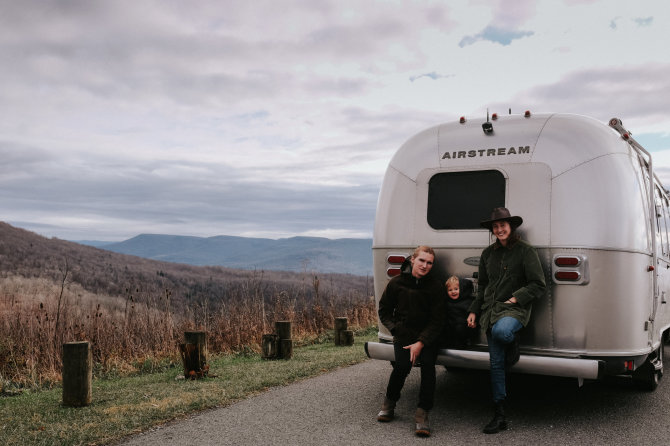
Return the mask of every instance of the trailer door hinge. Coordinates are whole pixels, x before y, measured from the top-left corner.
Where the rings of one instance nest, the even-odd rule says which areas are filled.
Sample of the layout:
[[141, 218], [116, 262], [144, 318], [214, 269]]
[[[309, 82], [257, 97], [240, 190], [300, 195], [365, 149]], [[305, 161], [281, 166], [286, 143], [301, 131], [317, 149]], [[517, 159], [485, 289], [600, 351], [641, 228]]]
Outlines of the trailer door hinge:
[[649, 320], [648, 320], [646, 321], [645, 322], [644, 329], [645, 331], [649, 331], [651, 328], [653, 324], [653, 321]]

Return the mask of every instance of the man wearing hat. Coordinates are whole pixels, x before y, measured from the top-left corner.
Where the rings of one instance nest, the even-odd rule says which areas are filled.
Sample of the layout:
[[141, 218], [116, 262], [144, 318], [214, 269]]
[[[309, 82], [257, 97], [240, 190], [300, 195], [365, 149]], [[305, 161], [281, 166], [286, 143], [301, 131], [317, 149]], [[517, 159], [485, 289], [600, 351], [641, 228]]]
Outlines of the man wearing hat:
[[478, 280], [478, 294], [469, 309], [468, 325], [474, 328], [477, 319], [488, 340], [490, 360], [490, 375], [494, 406], [494, 418], [482, 429], [486, 433], [496, 433], [507, 427], [504, 410], [506, 371], [519, 360], [518, 333], [529, 322], [533, 300], [543, 295], [546, 287], [543, 269], [535, 248], [520, 238], [515, 230], [524, 222], [520, 216], [512, 216], [507, 208], [499, 207], [493, 210], [490, 218], [481, 222], [481, 226], [489, 230], [496, 237], [496, 241], [485, 249], [480, 257]]

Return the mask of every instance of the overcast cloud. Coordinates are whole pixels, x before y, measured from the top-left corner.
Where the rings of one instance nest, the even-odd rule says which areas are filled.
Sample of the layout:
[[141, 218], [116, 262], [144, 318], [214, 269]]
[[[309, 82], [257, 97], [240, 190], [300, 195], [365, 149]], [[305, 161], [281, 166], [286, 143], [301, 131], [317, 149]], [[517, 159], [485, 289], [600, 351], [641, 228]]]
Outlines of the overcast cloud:
[[616, 115], [654, 155], [656, 169], [666, 185], [670, 185], [670, 53], [665, 47], [670, 4], [663, 0], [467, 1], [366, 1], [328, 0], [180, 1], [0, 0], [0, 157], [0, 220], [43, 234], [71, 240], [122, 240], [144, 232], [200, 236], [233, 235], [276, 238], [298, 235], [338, 237], [371, 237], [378, 190], [388, 161], [403, 142], [422, 129], [466, 115], [525, 110], [587, 114], [605, 122]]

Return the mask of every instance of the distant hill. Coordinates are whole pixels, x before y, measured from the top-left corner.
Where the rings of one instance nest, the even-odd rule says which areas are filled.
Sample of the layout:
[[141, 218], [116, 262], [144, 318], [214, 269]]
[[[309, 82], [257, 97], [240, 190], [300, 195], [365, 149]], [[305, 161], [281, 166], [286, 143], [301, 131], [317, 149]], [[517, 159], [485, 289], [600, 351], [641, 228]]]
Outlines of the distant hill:
[[[356, 269], [342, 260], [343, 270], [337, 273], [322, 272], [316, 269], [317, 252], [327, 259], [328, 255], [313, 247], [307, 239], [304, 245], [288, 243], [296, 249], [287, 255], [282, 241], [263, 240], [255, 239], [238, 239], [240, 248], [236, 253], [239, 265], [253, 265], [256, 257], [256, 269], [231, 268], [219, 265], [203, 266], [177, 262], [176, 254], [188, 247], [192, 251], [191, 260], [195, 262], [199, 249], [204, 252], [214, 248], [224, 250], [220, 245], [213, 245], [206, 239], [200, 239], [200, 245], [192, 245], [199, 238], [166, 236], [139, 236], [116, 245], [145, 246], [145, 251], [139, 249], [130, 255], [54, 238], [47, 238], [0, 221], [0, 277], [22, 276], [28, 278], [45, 278], [59, 283], [67, 276], [67, 282], [80, 284], [85, 290], [110, 296], [151, 296], [156, 299], [168, 290], [172, 293], [171, 304], [179, 306], [194, 302], [218, 302], [260, 292], [269, 302], [279, 290], [285, 290], [292, 296], [310, 296], [312, 280], [318, 272], [322, 295], [336, 295], [347, 296], [350, 292], [369, 296], [372, 288], [372, 278], [365, 275], [370, 268], [355, 273], [345, 273]], [[357, 247], [357, 241], [329, 241], [325, 239], [317, 239], [322, 247], [347, 245], [351, 243]], [[305, 270], [288, 271], [291, 255], [295, 256], [294, 265], [308, 260]], [[341, 248], [346, 254], [339, 252], [342, 259], [371, 254], [355, 254], [356, 250]], [[261, 261], [272, 263], [273, 259], [279, 269], [286, 262], [286, 270], [263, 268]], [[170, 262], [146, 258], [150, 253], [157, 257], [169, 258]]]
[[109, 251], [162, 261], [188, 264], [198, 266], [221, 266], [240, 269], [276, 270], [280, 271], [334, 273], [353, 274], [363, 276], [372, 274], [372, 239], [331, 239], [315, 237], [295, 237], [275, 240], [262, 238], [251, 238], [228, 236], [218, 236], [206, 238], [187, 236], [148, 234], [142, 234], [122, 242], [114, 243], [90, 241], [78, 242]]

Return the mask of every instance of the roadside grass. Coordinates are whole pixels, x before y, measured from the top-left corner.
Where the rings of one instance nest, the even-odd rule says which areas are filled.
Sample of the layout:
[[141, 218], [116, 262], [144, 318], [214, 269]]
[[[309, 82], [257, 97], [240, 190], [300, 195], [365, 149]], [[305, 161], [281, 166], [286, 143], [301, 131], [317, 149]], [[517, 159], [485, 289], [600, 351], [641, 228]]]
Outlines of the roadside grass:
[[83, 408], [61, 407], [62, 387], [7, 397], [0, 397], [0, 444], [43, 445], [77, 445], [104, 444], [117, 441], [127, 436], [204, 409], [226, 406], [275, 386], [281, 386], [344, 366], [356, 364], [365, 360], [364, 343], [376, 339], [376, 326], [356, 333], [354, 347], [336, 347], [332, 341], [296, 347], [291, 360], [264, 360], [256, 353], [214, 356], [209, 359], [211, 377], [195, 381], [178, 379], [183, 372], [181, 366], [155, 373], [121, 378], [97, 379], [93, 381], [91, 405]]

